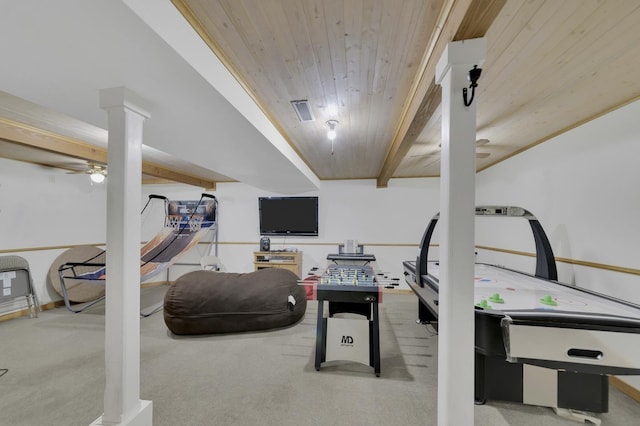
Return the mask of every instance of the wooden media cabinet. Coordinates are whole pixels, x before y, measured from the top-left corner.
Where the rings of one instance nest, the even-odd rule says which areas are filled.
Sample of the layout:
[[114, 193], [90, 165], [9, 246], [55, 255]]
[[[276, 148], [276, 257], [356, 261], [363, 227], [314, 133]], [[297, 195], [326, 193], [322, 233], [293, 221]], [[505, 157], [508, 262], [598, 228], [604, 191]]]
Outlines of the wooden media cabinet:
[[298, 251], [295, 252], [291, 251], [273, 251], [265, 252], [259, 251], [261, 252], [254, 252], [254, 270], [256, 271], [260, 269], [271, 268], [278, 268], [287, 269], [298, 275], [298, 277], [302, 277], [302, 252]]

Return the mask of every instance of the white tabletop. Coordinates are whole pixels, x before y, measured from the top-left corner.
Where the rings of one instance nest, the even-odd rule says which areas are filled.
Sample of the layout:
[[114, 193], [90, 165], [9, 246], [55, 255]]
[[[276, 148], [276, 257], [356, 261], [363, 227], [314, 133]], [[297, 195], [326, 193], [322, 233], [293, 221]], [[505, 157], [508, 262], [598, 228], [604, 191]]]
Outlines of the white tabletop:
[[[578, 288], [560, 284], [490, 265], [482, 264], [475, 264], [475, 303], [480, 304], [484, 299], [488, 305], [486, 309], [507, 310], [542, 310], [611, 315], [640, 319], [640, 309], [594, 294], [582, 290]], [[435, 278], [439, 278], [439, 265], [434, 262], [429, 262], [428, 273]], [[492, 297], [497, 294], [503, 303], [492, 301]]]

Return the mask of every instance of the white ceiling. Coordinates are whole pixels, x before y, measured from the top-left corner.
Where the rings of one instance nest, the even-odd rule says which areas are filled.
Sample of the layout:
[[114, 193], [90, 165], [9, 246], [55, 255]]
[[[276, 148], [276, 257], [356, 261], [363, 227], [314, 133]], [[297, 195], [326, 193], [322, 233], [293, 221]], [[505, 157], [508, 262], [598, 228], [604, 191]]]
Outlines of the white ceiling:
[[[320, 182], [289, 147], [287, 152], [263, 134], [269, 123], [266, 119], [256, 127], [210, 84], [220, 79], [229, 89], [230, 81], [219, 65], [208, 82], [146, 25], [123, 2], [108, 0], [62, 0], [54, 2], [25, 0], [18, 2], [4, 2], [0, 16], [0, 50], [3, 54], [3, 65], [0, 69], [1, 89], [10, 94], [102, 129], [107, 129], [107, 114], [98, 107], [98, 94], [100, 89], [124, 86], [136, 93], [148, 102], [151, 116], [144, 124], [144, 145], [259, 188], [282, 193], [297, 193], [315, 190]], [[154, 2], [132, 2], [153, 9], [156, 16], [164, 9], [177, 13], [168, 1]], [[204, 65], [211, 65], [216, 58], [209, 54]], [[176, 27], [177, 38], [186, 36]]]

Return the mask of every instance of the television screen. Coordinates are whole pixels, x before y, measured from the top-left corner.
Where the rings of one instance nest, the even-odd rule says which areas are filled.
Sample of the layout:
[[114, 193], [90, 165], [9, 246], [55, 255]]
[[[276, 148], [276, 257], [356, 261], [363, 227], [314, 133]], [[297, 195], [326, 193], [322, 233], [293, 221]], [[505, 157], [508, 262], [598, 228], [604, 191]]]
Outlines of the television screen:
[[283, 235], [318, 236], [318, 197], [259, 197], [259, 223], [261, 235]]

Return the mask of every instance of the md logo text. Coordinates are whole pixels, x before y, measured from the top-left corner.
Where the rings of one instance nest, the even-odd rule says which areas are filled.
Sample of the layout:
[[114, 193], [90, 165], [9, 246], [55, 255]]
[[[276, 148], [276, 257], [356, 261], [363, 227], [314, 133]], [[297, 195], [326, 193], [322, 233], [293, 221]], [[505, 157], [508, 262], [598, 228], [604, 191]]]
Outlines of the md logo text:
[[341, 346], [353, 346], [354, 342], [354, 340], [352, 336], [342, 336], [341, 342]]

